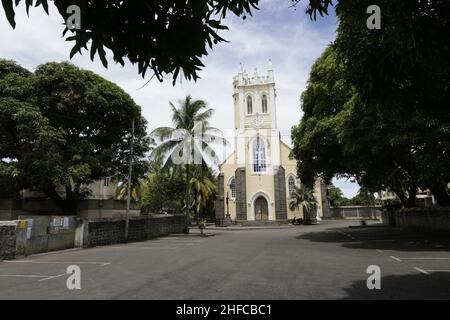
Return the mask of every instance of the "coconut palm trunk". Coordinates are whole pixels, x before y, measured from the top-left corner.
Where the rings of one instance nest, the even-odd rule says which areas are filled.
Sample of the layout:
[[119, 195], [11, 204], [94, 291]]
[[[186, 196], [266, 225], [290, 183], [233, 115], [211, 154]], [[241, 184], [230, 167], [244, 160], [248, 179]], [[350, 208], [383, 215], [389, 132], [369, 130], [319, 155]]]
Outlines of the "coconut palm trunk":
[[185, 198], [185, 224], [184, 233], [187, 234], [189, 233], [190, 223], [190, 218], [191, 220], [190, 213], [190, 168], [189, 164], [185, 164], [186, 175], [186, 179]]

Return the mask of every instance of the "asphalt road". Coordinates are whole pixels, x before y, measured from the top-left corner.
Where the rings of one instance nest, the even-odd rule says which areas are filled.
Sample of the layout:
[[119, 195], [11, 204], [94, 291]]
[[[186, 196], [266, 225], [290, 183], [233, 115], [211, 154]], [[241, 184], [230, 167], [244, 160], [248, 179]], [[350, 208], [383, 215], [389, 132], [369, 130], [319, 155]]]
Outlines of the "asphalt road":
[[[293, 226], [277, 229], [235, 231], [209, 230], [214, 236], [203, 238], [196, 235], [185, 236], [180, 235], [143, 242], [82, 250], [74, 250], [40, 255], [9, 262], [0, 262], [0, 299], [243, 299], [450, 299], [450, 239], [406, 233], [396, 229], [378, 227], [360, 228], [348, 228], [358, 222], [328, 221], [319, 226]], [[68, 277], [66, 270], [69, 265], [78, 265], [81, 270], [81, 290], [68, 290], [66, 284]], [[381, 290], [368, 290], [367, 285], [367, 268], [372, 265], [379, 266], [381, 271]]]

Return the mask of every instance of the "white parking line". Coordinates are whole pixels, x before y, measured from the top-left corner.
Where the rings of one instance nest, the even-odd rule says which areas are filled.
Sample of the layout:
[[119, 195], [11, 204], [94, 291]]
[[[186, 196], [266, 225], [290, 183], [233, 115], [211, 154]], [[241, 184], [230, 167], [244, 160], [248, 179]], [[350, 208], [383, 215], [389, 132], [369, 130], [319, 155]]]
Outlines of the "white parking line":
[[390, 258], [399, 262], [402, 262], [402, 260], [394, 256], [390, 256]]
[[22, 278], [46, 278], [51, 276], [35, 275], [4, 275], [0, 274], [0, 277], [15, 278], [13, 277]]
[[10, 275], [6, 274], [4, 275], [0, 274], [0, 277], [7, 278], [28, 278], [39, 279], [38, 282], [46, 281], [49, 280], [62, 277], [68, 275], [67, 273], [63, 273], [65, 274], [55, 275], [57, 276], [39, 275]]
[[414, 269], [424, 274], [429, 275], [432, 273], [450, 273], [450, 270], [424, 270], [420, 268], [416, 267], [414, 267]]
[[414, 269], [424, 274], [429, 275], [430, 273], [428, 271], [421, 269], [417, 267], [414, 267]]
[[3, 261], [6, 263], [27, 264], [53, 264], [74, 265], [98, 265], [102, 267], [112, 264], [109, 262], [74, 262], [66, 261], [68, 262], [62, 261], [46, 261], [26, 260], [13, 260], [11, 261]]
[[401, 260], [399, 261], [408, 260], [450, 260], [450, 258], [444, 257], [401, 257], [397, 259]]
[[440, 257], [417, 257], [415, 258], [401, 258], [399, 259], [406, 260], [450, 260], [450, 258]]
[[43, 279], [38, 280], [38, 282], [41, 282], [53, 279], [59, 278], [65, 276], [69, 275], [66, 273], [58, 275], [55, 276], [51, 276]]

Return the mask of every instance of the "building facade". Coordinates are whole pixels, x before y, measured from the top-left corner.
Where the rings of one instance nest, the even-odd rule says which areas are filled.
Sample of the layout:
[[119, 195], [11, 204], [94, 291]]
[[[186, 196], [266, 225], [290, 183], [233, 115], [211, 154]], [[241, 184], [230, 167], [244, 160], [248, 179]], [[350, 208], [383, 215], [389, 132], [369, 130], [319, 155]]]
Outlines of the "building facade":
[[[266, 75], [259, 75], [256, 68], [252, 78], [241, 68], [239, 73], [234, 79], [234, 110], [235, 134], [234, 138], [235, 150], [220, 167], [219, 184], [219, 195], [216, 207], [216, 218], [223, 221], [228, 220], [243, 222], [286, 222], [295, 218], [303, 218], [302, 209], [289, 210], [289, 203], [290, 196], [296, 186], [301, 185], [297, 175], [297, 161], [291, 156], [292, 151], [288, 145], [282, 141], [280, 132], [277, 126], [276, 94], [274, 70], [270, 61]], [[317, 217], [322, 219], [327, 201], [323, 191], [327, 189], [317, 180], [315, 187], [315, 195], [318, 201]]]
[[[105, 178], [92, 183], [87, 186], [90, 192], [89, 196], [85, 199], [79, 201], [77, 216], [81, 218], [109, 218], [120, 217], [126, 214], [126, 199], [117, 199], [117, 192], [118, 186], [116, 182], [110, 178]], [[18, 199], [0, 199], [0, 221], [15, 220], [22, 215], [65, 215], [57, 205], [43, 193], [31, 190], [22, 190]], [[132, 201], [130, 209], [130, 215], [135, 216], [140, 216], [140, 207]], [[57, 190], [61, 197], [65, 198], [65, 192], [63, 186]]]

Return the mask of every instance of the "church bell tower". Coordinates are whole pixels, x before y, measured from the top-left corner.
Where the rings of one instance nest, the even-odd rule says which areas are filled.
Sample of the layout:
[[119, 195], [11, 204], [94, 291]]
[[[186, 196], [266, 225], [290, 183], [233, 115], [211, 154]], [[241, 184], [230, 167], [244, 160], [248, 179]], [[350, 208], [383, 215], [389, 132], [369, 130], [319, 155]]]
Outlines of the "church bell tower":
[[[250, 77], [241, 64], [240, 71], [233, 81], [234, 93], [235, 134], [236, 156], [237, 163], [241, 168], [247, 164], [253, 164], [253, 174], [273, 173], [280, 164], [280, 156], [279, 152], [280, 134], [277, 128], [276, 105], [276, 95], [274, 69], [271, 61], [269, 60], [265, 74], [259, 74], [256, 68]], [[255, 164], [258, 153], [254, 151], [255, 140], [261, 147], [258, 157], [264, 157], [264, 161], [263, 168], [257, 168]]]

